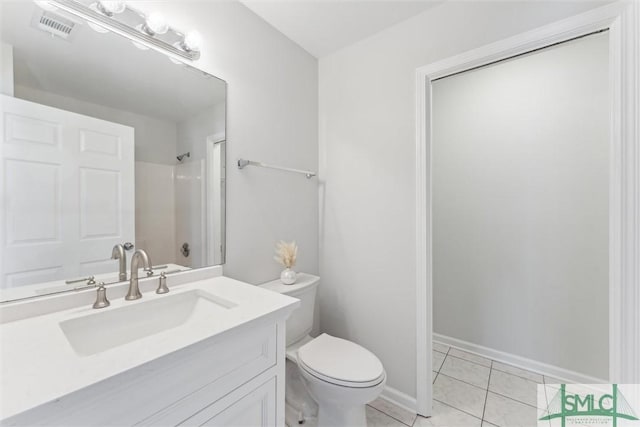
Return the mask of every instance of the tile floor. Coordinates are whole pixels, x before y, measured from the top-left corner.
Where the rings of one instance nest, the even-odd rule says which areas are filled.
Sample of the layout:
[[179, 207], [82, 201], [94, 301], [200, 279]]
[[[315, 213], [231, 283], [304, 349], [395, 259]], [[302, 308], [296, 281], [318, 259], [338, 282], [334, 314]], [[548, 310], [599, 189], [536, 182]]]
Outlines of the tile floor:
[[367, 408], [367, 416], [369, 427], [451, 427], [456, 426], [475, 427], [507, 427], [536, 426], [537, 411], [536, 407], [537, 393], [537, 384], [555, 384], [561, 381], [469, 353], [435, 342], [432, 360], [433, 380], [433, 416], [429, 418], [420, 417], [404, 409], [379, 399], [369, 404]]

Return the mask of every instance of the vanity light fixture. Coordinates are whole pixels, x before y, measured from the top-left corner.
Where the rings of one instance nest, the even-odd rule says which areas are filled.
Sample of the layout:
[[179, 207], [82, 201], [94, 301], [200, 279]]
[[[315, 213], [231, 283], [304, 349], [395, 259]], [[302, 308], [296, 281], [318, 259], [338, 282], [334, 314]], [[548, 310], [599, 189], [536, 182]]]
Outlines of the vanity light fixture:
[[[100, 25], [94, 23], [90, 21], [87, 21], [88, 26], [93, 30], [99, 33], [108, 33], [109, 31], [108, 29]], [[106, 13], [105, 12], [98, 9], [98, 4], [100, 3], [95, 3], [90, 5], [90, 8], [97, 12], [104, 13]]]
[[165, 19], [160, 13], [154, 12], [149, 15], [142, 26], [142, 30], [151, 36], [164, 34], [170, 29]]
[[193, 51], [199, 51], [202, 43], [202, 38], [200, 34], [196, 31], [191, 31], [185, 36], [182, 42], [181, 47], [185, 50], [190, 52]]
[[195, 32], [185, 35], [170, 27], [164, 17], [158, 13], [152, 13], [148, 16], [128, 6], [124, 1], [58, 0], [51, 0], [47, 1], [37, 1], [38, 5], [43, 8], [54, 7], [86, 20], [90, 27], [99, 32], [110, 31], [130, 39], [136, 46], [145, 49], [152, 49], [164, 53], [168, 53], [170, 57], [177, 57], [193, 61], [199, 59], [201, 39]]
[[124, 12], [126, 8], [126, 5], [124, 1], [97, 1], [96, 6], [99, 11], [107, 16], [113, 16], [114, 14], [118, 14]]

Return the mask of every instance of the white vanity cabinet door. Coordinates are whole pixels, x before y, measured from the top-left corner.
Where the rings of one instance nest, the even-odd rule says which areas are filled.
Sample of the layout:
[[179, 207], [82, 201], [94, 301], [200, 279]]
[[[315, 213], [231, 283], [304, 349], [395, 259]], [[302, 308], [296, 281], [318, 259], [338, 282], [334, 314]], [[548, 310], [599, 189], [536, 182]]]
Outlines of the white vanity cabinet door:
[[[237, 390], [194, 416], [182, 425], [186, 426], [227, 427], [231, 426], [240, 427], [271, 427], [276, 425], [276, 378], [273, 377], [254, 389], [256, 380]], [[201, 422], [204, 418], [207, 421]]]

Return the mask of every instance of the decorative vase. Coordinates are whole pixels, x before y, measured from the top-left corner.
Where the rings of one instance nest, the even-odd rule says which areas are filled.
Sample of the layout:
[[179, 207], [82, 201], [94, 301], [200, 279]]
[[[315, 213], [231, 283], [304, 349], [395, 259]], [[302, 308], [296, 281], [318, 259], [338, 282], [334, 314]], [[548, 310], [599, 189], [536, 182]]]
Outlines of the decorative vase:
[[293, 270], [289, 268], [285, 268], [281, 273], [281, 282], [286, 285], [290, 285], [295, 283], [297, 278], [297, 273]]

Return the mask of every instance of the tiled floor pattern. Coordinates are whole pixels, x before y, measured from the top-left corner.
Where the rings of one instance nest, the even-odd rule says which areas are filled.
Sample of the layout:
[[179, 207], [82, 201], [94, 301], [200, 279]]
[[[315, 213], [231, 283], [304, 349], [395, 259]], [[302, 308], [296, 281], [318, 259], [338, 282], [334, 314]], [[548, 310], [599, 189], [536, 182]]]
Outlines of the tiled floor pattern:
[[445, 427], [461, 426], [470, 427], [509, 427], [536, 426], [537, 410], [537, 384], [556, 384], [562, 381], [485, 358], [434, 342], [432, 362], [433, 378], [433, 416], [429, 418], [419, 417], [406, 410], [379, 399], [369, 404], [367, 408], [367, 416], [369, 427]]

